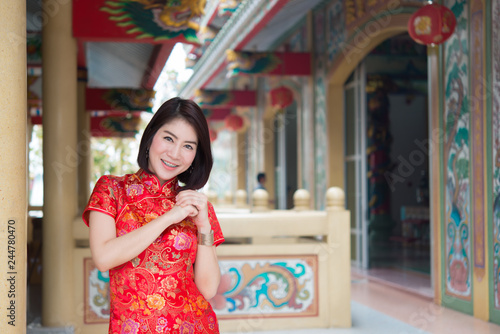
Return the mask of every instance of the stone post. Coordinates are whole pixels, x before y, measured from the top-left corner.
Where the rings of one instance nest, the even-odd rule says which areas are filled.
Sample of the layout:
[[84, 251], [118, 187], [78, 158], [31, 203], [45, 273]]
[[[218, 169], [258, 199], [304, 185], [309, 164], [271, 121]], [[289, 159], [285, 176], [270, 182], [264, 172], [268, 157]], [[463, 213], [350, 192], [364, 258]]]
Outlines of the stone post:
[[299, 189], [294, 193], [293, 197], [294, 207], [293, 209], [296, 211], [303, 211], [310, 210], [310, 194], [307, 190], [303, 189]]
[[326, 257], [329, 262], [329, 294], [331, 308], [329, 314], [335, 314], [335, 319], [340, 319], [331, 323], [331, 327], [351, 327], [351, 308], [343, 302], [351, 299], [350, 280], [351, 280], [350, 269], [350, 212], [345, 209], [345, 195], [342, 189], [337, 187], [332, 187], [327, 190], [326, 197], [328, 228], [327, 242], [328, 248], [325, 252]]

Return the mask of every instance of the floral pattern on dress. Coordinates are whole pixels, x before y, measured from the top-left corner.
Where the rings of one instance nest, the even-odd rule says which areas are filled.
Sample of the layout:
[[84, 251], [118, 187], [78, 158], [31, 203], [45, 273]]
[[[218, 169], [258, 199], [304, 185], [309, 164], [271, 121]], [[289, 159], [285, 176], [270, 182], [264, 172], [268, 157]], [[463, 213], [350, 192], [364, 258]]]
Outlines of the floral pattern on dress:
[[[191, 220], [188, 218], [169, 227], [145, 250], [132, 260], [110, 270], [110, 322], [109, 333], [170, 333], [174, 334], [187, 333], [219, 333], [216, 316], [211, 306], [199, 291], [194, 282], [193, 264], [196, 258], [197, 246], [197, 228]], [[167, 212], [175, 205], [175, 198], [179, 190], [177, 179], [168, 180], [162, 187], [157, 177], [141, 170], [134, 174], [129, 174], [122, 177], [104, 176], [97, 182], [83, 216], [84, 222], [88, 225], [89, 211], [94, 210], [107, 214], [115, 219], [117, 237], [126, 234], [146, 224]], [[214, 232], [214, 244], [218, 245], [223, 242], [224, 238], [212, 205], [208, 202], [210, 223]]]

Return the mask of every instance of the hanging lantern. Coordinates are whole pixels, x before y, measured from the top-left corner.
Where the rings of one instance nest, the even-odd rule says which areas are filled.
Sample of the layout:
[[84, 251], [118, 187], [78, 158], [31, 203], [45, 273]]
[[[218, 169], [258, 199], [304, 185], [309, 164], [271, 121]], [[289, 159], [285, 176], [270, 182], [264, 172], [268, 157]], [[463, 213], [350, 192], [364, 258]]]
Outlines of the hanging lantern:
[[408, 25], [409, 34], [413, 40], [420, 44], [429, 45], [437, 45], [442, 43], [448, 39], [453, 33], [456, 26], [456, 18], [452, 11], [446, 7], [436, 3], [432, 3], [424, 6], [415, 12], [410, 18]]
[[216, 133], [218, 132], [211, 128], [210, 127], [209, 132], [210, 141], [213, 142], [217, 139], [218, 134]]
[[273, 89], [270, 91], [271, 101], [271, 105], [274, 107], [280, 108], [281, 109], [286, 107], [292, 104], [293, 102], [293, 92], [288, 88], [284, 86], [280, 86], [280, 87]]
[[238, 131], [243, 127], [244, 123], [244, 121], [242, 117], [238, 115], [233, 114], [229, 114], [225, 119], [225, 126], [228, 130], [233, 131]]

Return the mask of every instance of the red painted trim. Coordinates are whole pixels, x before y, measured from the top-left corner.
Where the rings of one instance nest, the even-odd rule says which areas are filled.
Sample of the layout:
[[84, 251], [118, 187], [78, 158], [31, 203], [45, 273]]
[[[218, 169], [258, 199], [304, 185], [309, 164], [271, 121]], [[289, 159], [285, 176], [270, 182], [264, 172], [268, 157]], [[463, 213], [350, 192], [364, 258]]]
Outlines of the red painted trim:
[[86, 42], [80, 39], [77, 39], [77, 63], [78, 67], [86, 68], [87, 67], [86, 62]]
[[[247, 43], [251, 41], [251, 39], [257, 35], [258, 33], [290, 0], [279, 0], [264, 16], [261, 20], [245, 38], [239, 43], [235, 49], [242, 49]], [[226, 60], [217, 70], [213, 72], [211, 76], [199, 87], [204, 89], [210, 82], [212, 80], [217, 76], [220, 71], [226, 67]]]
[[218, 5], [216, 9], [215, 9], [207, 23], [207, 25], [210, 25], [216, 16], [218, 16]]
[[152, 53], [142, 80], [141, 86], [146, 89], [152, 89], [156, 83], [168, 59], [175, 44], [168, 44], [155, 45]]
[[279, 0], [265, 15], [261, 20], [245, 38], [237, 45], [235, 49], [241, 49], [255, 37], [260, 31], [263, 27], [265, 27], [270, 20], [290, 1], [288, 0]]
[[216, 71], [214, 71], [210, 77], [198, 88], [200, 89], [204, 89], [219, 73], [221, 71], [227, 66], [227, 62], [225, 60], [219, 67]]

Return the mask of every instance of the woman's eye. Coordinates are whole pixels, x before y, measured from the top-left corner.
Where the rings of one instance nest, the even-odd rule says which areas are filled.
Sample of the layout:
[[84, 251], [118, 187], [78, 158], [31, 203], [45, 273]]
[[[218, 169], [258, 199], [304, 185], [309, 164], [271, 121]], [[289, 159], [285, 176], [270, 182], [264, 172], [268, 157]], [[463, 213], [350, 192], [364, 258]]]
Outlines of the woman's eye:
[[186, 148], [190, 150], [193, 150], [193, 147], [190, 145], [185, 145]]
[[172, 138], [167, 136], [167, 137], [164, 138], [168, 141], [173, 141], [173, 139]]

